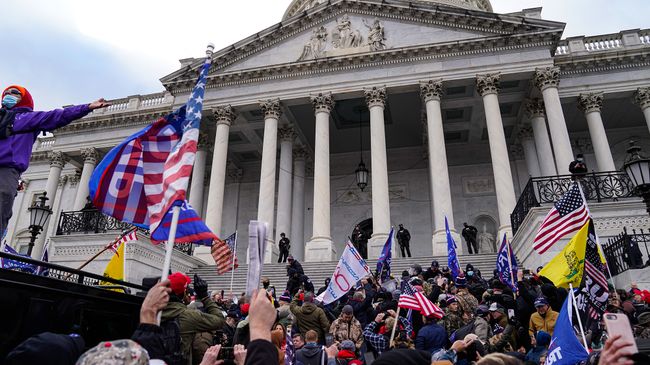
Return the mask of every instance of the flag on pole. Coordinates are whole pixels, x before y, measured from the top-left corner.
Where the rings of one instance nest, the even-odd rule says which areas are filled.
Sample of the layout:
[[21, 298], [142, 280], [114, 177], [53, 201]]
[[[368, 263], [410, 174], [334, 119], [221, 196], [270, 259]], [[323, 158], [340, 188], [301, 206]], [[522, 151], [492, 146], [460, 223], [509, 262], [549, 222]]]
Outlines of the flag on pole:
[[556, 202], [541, 224], [533, 241], [533, 247], [539, 254], [543, 254], [559, 240], [566, 235], [579, 230], [588, 221], [590, 214], [579, 182], [574, 182], [567, 192]]
[[497, 256], [496, 268], [501, 282], [507, 285], [515, 292], [517, 291], [517, 283], [515, 279], [517, 275], [518, 267], [517, 261], [511, 245], [507, 240], [506, 234], [504, 234], [502, 243]]
[[[225, 239], [226, 240], [215, 239], [212, 245], [211, 254], [214, 259], [217, 266], [217, 271], [220, 275], [238, 267], [238, 261], [235, 250], [237, 237], [236, 231]], [[233, 259], [234, 261], [234, 268], [233, 265]]]
[[[116, 253], [112, 257], [105, 269], [103, 275], [105, 277], [124, 281], [125, 257], [124, 253], [125, 251], [125, 242], [121, 242]], [[117, 286], [114, 283], [105, 281], [100, 281], [100, 286]]]
[[[28, 263], [6, 258], [0, 258], [0, 267], [4, 269], [19, 271], [34, 274], [37, 269], [35, 265]], [[5, 243], [3, 248], [3, 252], [31, 259], [31, 257], [25, 254], [21, 254], [12, 248], [9, 244]]]
[[137, 241], [137, 233], [135, 230], [123, 236], [122, 235], [120, 239], [110, 244], [109, 245], [109, 250], [110, 250], [116, 254], [119, 254], [118, 251], [119, 246], [123, 243], [124, 243], [132, 241]]
[[371, 274], [371, 272], [363, 258], [359, 254], [350, 241], [348, 241], [343, 253], [333, 274], [329, 286], [317, 299], [326, 305], [339, 299], [358, 283], [363, 278]]
[[391, 227], [390, 233], [379, 257], [377, 263], [377, 270], [376, 272], [380, 279], [380, 282], [382, 282], [390, 276], [391, 272], [392, 251], [394, 231], [394, 227]]
[[587, 225], [588, 231], [584, 260], [584, 271], [580, 288], [576, 293], [576, 300], [579, 314], [585, 328], [591, 328], [594, 323], [600, 322], [608, 304], [609, 289], [605, 273], [606, 268], [600, 255], [598, 248], [593, 221], [590, 219]]
[[[45, 245], [42, 256], [41, 261], [47, 263], [48, 263], [49, 258], [49, 254], [48, 253], [50, 241], [49, 242], [49, 238], [47, 242]], [[48, 276], [49, 274], [49, 268], [42, 266], [38, 266], [38, 267], [36, 271], [36, 275], [44, 276]]]
[[558, 316], [553, 333], [552, 339], [548, 349], [545, 365], [572, 365], [577, 364], [586, 359], [589, 355], [585, 348], [577, 338], [572, 321], [573, 309], [571, 294], [566, 299]]
[[286, 345], [284, 359], [284, 365], [294, 365], [295, 363], [295, 347], [293, 343], [292, 336], [291, 326], [288, 326], [286, 333], [286, 337], [285, 339]]
[[553, 282], [557, 287], [569, 288], [569, 284], [578, 287], [582, 281], [584, 265], [586, 245], [588, 234], [588, 224], [587, 222], [569, 242], [561, 252], [559, 253], [547, 264], [543, 268], [538, 274], [547, 278]]
[[449, 227], [448, 221], [445, 215], [445, 225], [447, 242], [448, 260], [448, 266], [451, 272], [453, 280], [456, 280], [461, 271], [459, 262], [458, 261], [456, 251], [457, 246], [451, 234]]
[[398, 301], [398, 307], [407, 309], [420, 311], [424, 316], [428, 317], [432, 315], [438, 319], [443, 318], [444, 312], [436, 305], [432, 302], [422, 293], [418, 291], [409, 283], [405, 283], [401, 294]]
[[196, 153], [205, 85], [212, 57], [208, 57], [202, 67], [196, 84], [187, 103], [175, 111], [132, 135], [109, 152], [94, 170], [89, 184], [91, 196], [94, 204], [100, 211], [119, 220], [141, 227], [150, 229], [152, 242], [157, 244], [168, 239], [171, 224], [172, 206], [180, 206], [181, 210], [176, 235], [176, 241], [211, 245], [213, 239], [217, 238], [199, 217], [186, 200], [186, 192]]

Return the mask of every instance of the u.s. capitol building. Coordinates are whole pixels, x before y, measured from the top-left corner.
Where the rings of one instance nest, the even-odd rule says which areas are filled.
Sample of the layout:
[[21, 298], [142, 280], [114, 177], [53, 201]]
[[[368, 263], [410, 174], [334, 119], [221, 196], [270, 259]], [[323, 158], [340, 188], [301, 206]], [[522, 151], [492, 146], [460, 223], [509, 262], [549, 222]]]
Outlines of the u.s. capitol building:
[[[292, 241], [292, 253], [303, 261], [334, 261], [357, 224], [370, 235], [369, 255], [376, 258], [392, 227], [401, 223], [412, 233], [411, 250], [415, 256], [446, 255], [445, 216], [461, 252], [467, 249], [459, 234], [465, 221], [477, 228], [481, 252], [495, 252], [504, 233], [511, 238], [518, 257], [530, 268], [547, 261], [553, 251], [541, 257], [532, 250], [532, 239], [545, 214], [570, 183], [568, 167], [576, 154], [583, 153], [589, 170], [587, 196], [602, 243], [627, 229], [648, 227], [650, 222], [641, 199], [632, 195], [630, 180], [620, 171], [631, 139], [650, 152], [650, 30], [624, 30], [619, 33], [562, 39], [565, 23], [542, 19], [540, 7], [509, 14], [494, 14], [489, 0], [330, 0], [294, 0], [279, 23], [214, 53], [205, 97], [201, 136], [189, 196], [190, 203], [220, 238], [239, 231], [238, 256], [245, 257], [248, 221], [256, 219], [270, 223], [272, 247], [268, 260], [276, 259], [279, 234], [284, 231]], [[16, 199], [7, 239], [24, 252], [30, 239], [28, 206], [45, 190], [54, 212], [32, 255], [38, 258], [45, 243], [50, 247], [52, 261], [75, 267], [116, 236], [122, 225], [106, 217], [83, 218], [90, 173], [105, 153], [129, 135], [186, 102], [203, 59], [182, 59], [180, 69], [162, 78], [164, 93], [126, 97], [37, 141], [29, 169], [22, 175], [27, 187]], [[134, 246], [128, 254], [137, 267], [134, 280], [161, 266], [163, 249], [146, 244]], [[178, 252], [173, 268], [187, 270], [210, 260], [206, 249], [197, 248], [192, 256]], [[367, 186], [361, 190], [358, 174], [362, 161], [369, 171]], [[90, 265], [90, 271], [101, 271], [108, 256]]]

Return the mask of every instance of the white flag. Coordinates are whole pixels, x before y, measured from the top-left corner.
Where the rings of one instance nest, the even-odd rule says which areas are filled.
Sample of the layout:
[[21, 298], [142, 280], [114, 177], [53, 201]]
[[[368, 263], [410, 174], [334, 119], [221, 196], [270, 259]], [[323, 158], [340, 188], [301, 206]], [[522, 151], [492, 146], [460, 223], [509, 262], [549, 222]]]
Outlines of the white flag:
[[362, 279], [371, 273], [364, 259], [359, 254], [359, 253], [348, 240], [346, 247], [332, 276], [328, 287], [317, 299], [326, 305], [339, 299], [351, 289]]

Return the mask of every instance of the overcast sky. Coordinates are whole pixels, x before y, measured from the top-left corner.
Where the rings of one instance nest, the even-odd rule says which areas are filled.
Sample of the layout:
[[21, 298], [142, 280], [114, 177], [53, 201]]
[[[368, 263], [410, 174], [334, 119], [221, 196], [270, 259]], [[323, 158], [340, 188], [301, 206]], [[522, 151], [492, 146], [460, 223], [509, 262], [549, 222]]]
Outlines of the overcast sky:
[[[19, 84], [28, 88], [34, 97], [37, 109], [49, 109], [63, 105], [87, 102], [102, 97], [110, 99], [162, 91], [159, 78], [176, 70], [179, 66], [178, 59], [201, 56], [210, 41], [220, 49], [279, 22], [291, 0], [115, 0], [108, 1], [88, 0], [21, 0], [17, 1], [2, 1], [0, 27], [0, 85]], [[512, 12], [531, 7], [543, 7], [542, 18], [568, 23], [563, 36], [607, 34], [634, 28], [650, 28], [650, 21], [647, 17], [647, 0], [610, 1], [606, 0], [491, 0], [496, 13]]]

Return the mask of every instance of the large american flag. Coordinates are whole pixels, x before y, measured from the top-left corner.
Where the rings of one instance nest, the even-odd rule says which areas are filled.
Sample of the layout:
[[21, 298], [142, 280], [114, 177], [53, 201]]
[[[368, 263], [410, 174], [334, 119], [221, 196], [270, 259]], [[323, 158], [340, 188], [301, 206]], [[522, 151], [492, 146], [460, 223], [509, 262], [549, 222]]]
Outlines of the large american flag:
[[432, 302], [422, 293], [416, 290], [410, 283], [406, 283], [400, 296], [398, 302], [398, 307], [410, 309], [419, 311], [427, 317], [433, 315], [439, 319], [444, 316], [444, 312]]
[[607, 280], [605, 275], [606, 267], [602, 261], [600, 255], [594, 227], [592, 219], [590, 220], [588, 236], [586, 246], [583, 277], [580, 289], [577, 294], [578, 310], [580, 313], [585, 328], [589, 328], [592, 323], [600, 321], [607, 307], [609, 293]]
[[590, 214], [580, 186], [580, 182], [574, 182], [567, 192], [554, 205], [543, 221], [534, 239], [533, 244], [535, 250], [541, 255], [545, 252], [564, 236], [582, 228], [589, 218]]
[[180, 214], [176, 237], [177, 242], [191, 242], [208, 245], [217, 237], [208, 229], [185, 199], [196, 153], [205, 85], [212, 58], [208, 57], [201, 68], [198, 80], [187, 103], [183, 106], [131, 136], [108, 153], [94, 171], [89, 185], [94, 205], [104, 213], [125, 222], [150, 229], [152, 243], [167, 241], [171, 225], [171, 206], [181, 206]]
[[[223, 241], [219, 239], [215, 239], [212, 245], [211, 253], [217, 265], [217, 271], [219, 274], [223, 274], [233, 269], [238, 267], [238, 260], [235, 253], [236, 248], [237, 232], [235, 232]], [[234, 265], [232, 264], [234, 259]]]

